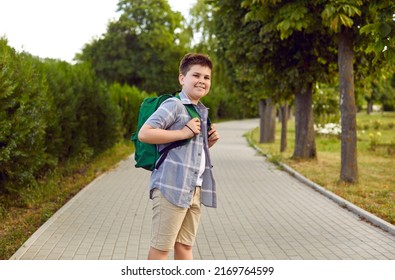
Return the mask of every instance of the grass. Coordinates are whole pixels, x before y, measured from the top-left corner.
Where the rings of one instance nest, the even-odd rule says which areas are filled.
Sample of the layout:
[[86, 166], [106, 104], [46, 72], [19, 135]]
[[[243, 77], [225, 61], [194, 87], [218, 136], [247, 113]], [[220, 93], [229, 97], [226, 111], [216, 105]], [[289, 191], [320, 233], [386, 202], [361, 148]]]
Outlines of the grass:
[[89, 164], [74, 163], [69, 163], [64, 166], [60, 166], [45, 178], [41, 179], [36, 187], [25, 189], [17, 195], [8, 196], [4, 195], [0, 196], [0, 259], [9, 259], [26, 240], [46, 221], [70, 199], [95, 178], [101, 174], [116, 166], [122, 160], [129, 156], [133, 151], [133, 146], [129, 140], [116, 145], [111, 149], [101, 154], [92, 160]]
[[[379, 113], [368, 115], [360, 112], [357, 116], [358, 138], [358, 165], [359, 179], [357, 184], [348, 184], [339, 182], [340, 172], [340, 139], [335, 136], [316, 135], [317, 159], [304, 161], [297, 161], [291, 159], [294, 148], [295, 133], [293, 120], [288, 125], [288, 148], [284, 153], [280, 153], [280, 133], [281, 125], [277, 125], [275, 143], [265, 144], [257, 144], [259, 137], [259, 128], [254, 129], [248, 137], [263, 150], [270, 160], [275, 163], [281, 161], [312, 181], [340, 196], [365, 210], [370, 212], [395, 226], [395, 178], [394, 174], [395, 158], [394, 146], [395, 142], [395, 113]], [[378, 132], [380, 136], [375, 140], [371, 140]]]

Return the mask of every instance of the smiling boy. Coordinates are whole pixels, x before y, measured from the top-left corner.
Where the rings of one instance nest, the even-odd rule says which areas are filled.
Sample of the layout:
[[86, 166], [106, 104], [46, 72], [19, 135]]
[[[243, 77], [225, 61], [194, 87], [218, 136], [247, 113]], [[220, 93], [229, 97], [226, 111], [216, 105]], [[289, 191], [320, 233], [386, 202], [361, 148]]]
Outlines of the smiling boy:
[[[141, 128], [138, 136], [140, 141], [158, 145], [160, 150], [170, 143], [180, 140], [191, 139], [187, 144], [171, 150], [160, 167], [152, 172], [150, 183], [150, 197], [153, 201], [153, 209], [151, 245], [147, 259], [167, 259], [169, 251], [174, 248], [174, 259], [193, 259], [192, 248], [195, 240], [201, 212], [201, 204], [210, 207], [217, 207], [216, 187], [212, 172], [212, 168], [209, 150], [220, 138], [214, 124], [208, 129], [208, 110], [199, 100], [208, 94], [211, 84], [212, 63], [208, 56], [201, 54], [191, 53], [184, 56], [180, 63], [179, 72], [179, 83], [183, 86], [178, 98], [171, 98], [165, 101], [146, 122]], [[191, 119], [185, 106], [194, 106], [200, 117]]]

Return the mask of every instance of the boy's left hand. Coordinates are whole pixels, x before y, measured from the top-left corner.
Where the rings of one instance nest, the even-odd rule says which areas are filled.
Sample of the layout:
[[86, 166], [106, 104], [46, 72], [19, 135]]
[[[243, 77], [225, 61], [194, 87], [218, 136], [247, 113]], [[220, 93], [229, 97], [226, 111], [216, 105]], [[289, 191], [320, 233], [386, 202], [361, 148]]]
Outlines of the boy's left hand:
[[220, 138], [219, 133], [217, 132], [215, 124], [212, 124], [211, 129], [208, 133], [208, 145], [210, 149]]

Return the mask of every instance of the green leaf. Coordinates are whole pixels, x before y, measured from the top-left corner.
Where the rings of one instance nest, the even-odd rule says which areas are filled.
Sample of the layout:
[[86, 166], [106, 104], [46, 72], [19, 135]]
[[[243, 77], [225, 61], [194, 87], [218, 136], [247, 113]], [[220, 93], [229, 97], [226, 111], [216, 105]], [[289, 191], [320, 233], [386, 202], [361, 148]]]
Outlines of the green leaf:
[[353, 20], [349, 17], [343, 14], [340, 14], [339, 16], [340, 20], [343, 25], [348, 27], [352, 27], [353, 23]]
[[336, 11], [335, 7], [332, 5], [326, 5], [324, 10], [321, 15], [324, 20], [330, 20], [330, 19], [335, 17]]
[[357, 14], [357, 15], [361, 15], [361, 11], [357, 7], [349, 5], [345, 5], [341, 7], [344, 12], [350, 17], [351, 17]]
[[330, 25], [331, 29], [336, 31], [339, 30], [340, 27], [339, 22], [339, 16], [336, 16], [331, 20]]
[[366, 34], [373, 33], [375, 31], [376, 25], [374, 24], [368, 24], [360, 28], [360, 34]]
[[378, 41], [370, 45], [369, 46], [366, 50], [367, 53], [372, 52], [376, 54], [377, 55], [383, 51], [386, 45], [385, 41], [381, 40]]
[[392, 29], [390, 25], [386, 23], [381, 23], [379, 26], [379, 33], [381, 36], [382, 37], [386, 37], [391, 33]]
[[291, 24], [290, 23], [288, 20], [285, 20], [281, 22], [277, 25], [277, 29], [281, 31], [281, 32], [285, 32], [289, 29], [290, 29]]

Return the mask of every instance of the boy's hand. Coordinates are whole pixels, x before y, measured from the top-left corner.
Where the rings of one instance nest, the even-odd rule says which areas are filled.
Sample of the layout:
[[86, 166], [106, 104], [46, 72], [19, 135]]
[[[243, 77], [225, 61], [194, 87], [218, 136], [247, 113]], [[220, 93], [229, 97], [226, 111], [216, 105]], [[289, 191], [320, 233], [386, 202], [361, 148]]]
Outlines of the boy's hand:
[[208, 145], [210, 149], [220, 138], [219, 133], [217, 132], [215, 124], [212, 124], [211, 129], [208, 133]]
[[200, 120], [198, 118], [194, 118], [188, 122], [182, 130], [186, 133], [187, 138], [190, 138], [195, 136], [199, 134], [200, 134], [201, 128]]

